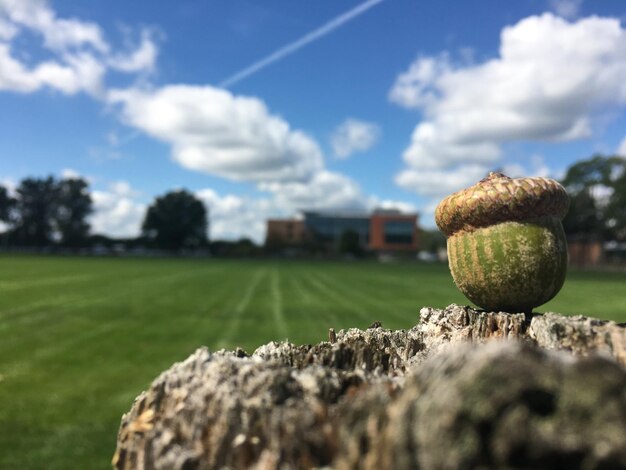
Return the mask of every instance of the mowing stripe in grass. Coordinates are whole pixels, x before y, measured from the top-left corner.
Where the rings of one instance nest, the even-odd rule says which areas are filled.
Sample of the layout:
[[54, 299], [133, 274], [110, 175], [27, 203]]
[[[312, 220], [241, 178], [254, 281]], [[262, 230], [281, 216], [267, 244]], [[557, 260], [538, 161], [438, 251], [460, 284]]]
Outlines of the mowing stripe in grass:
[[[74, 305], [83, 306], [89, 303], [92, 299], [86, 298], [85, 291], [76, 296], [68, 297], [58, 297], [54, 300], [42, 300], [1, 312], [3, 323], [8, 320], [17, 321], [23, 321], [25, 316], [32, 314], [47, 315], [47, 311], [42, 312], [38, 309], [42, 307], [65, 307]], [[151, 286], [158, 283], [168, 283], [182, 279], [197, 276], [197, 272], [192, 271], [177, 273], [171, 273], [158, 277], [154, 277], [147, 275], [142, 278], [126, 281], [123, 279], [113, 281], [118, 284], [122, 283], [121, 287], [113, 285], [110, 290], [105, 296], [99, 297], [94, 300], [97, 303], [102, 300], [111, 300], [135, 294], [137, 288], [144, 284], [151, 284]], [[98, 291], [103, 291], [102, 287], [97, 287]]]
[[232, 311], [232, 314], [226, 330], [217, 343], [215, 348], [220, 349], [230, 346], [240, 327], [241, 317], [245, 311], [249, 304], [262, 278], [266, 275], [267, 271], [263, 269], [255, 272], [253, 277], [249, 283], [247, 288], [243, 296]]
[[[30, 299], [39, 299], [32, 302], [23, 303], [18, 307], [7, 309], [0, 311], [0, 315], [4, 321], [11, 319], [23, 313], [27, 315], [30, 310], [38, 308], [45, 305], [58, 306], [65, 306], [72, 302], [72, 300], [66, 305], [62, 299], [59, 303], [58, 290], [50, 291], [35, 291], [31, 292]], [[147, 275], [142, 279], [138, 279], [136, 273], [130, 273], [128, 276], [118, 275], [114, 278], [109, 279], [112, 283], [111, 289], [107, 294], [106, 298], [111, 298], [111, 291], [118, 295], [124, 293], [133, 288], [139, 283], [152, 281], [157, 282], [171, 279], [172, 273], [168, 274], [161, 279]], [[101, 293], [108, 286], [101, 282], [88, 287]], [[72, 288], [73, 292], [79, 294], [71, 298], [81, 299], [85, 299], [85, 291], [80, 291]], [[52, 295], [58, 297], [53, 301], [39, 298], [47, 296], [49, 299]], [[123, 289], [120, 290], [116, 285], [122, 283]], [[132, 280], [128, 281], [127, 277], [132, 277]]]
[[[317, 313], [313, 308], [313, 302], [310, 294], [305, 290], [301, 281], [294, 273], [290, 271], [288, 281], [292, 288], [286, 289], [287, 317], [291, 323], [298, 321], [298, 323], [303, 322], [306, 326], [298, 324], [295, 333], [304, 328], [305, 332], [310, 332], [314, 331], [320, 327], [319, 319]], [[302, 336], [309, 337], [308, 333]]]
[[361, 287], [358, 282], [353, 282], [349, 283], [343, 282], [338, 282], [334, 284], [335, 289], [345, 298], [352, 300], [354, 304], [364, 304], [375, 308], [367, 310], [372, 313], [370, 314], [381, 316], [381, 318], [386, 318], [390, 316], [400, 320], [407, 321], [407, 315], [397, 312], [389, 307], [389, 303], [383, 301], [374, 296], [378, 294], [378, 293], [374, 285], [367, 289], [362, 289], [358, 288]]
[[[12, 325], [12, 335], [1, 342], [0, 349], [5, 354], [13, 355], [14, 359], [19, 360], [12, 348], [14, 344], [19, 344], [27, 337], [32, 347], [27, 351], [19, 350], [22, 354], [30, 357], [32, 353], [48, 342], [50, 338], [55, 338], [55, 344], [61, 348], [64, 342], [77, 336], [88, 335], [90, 329], [97, 328], [101, 321], [106, 321], [110, 323], [118, 323], [132, 329], [132, 323], [139, 323], [135, 327], [140, 334], [146, 334], [151, 326], [162, 332], [162, 327], [147, 317], [130, 315], [129, 308], [133, 305], [121, 304], [114, 317], [107, 309], [103, 315], [100, 314], [101, 309], [120, 297], [135, 300], [131, 295], [136, 294], [136, 280], [134, 284], [125, 283], [123, 289], [118, 287], [112, 291], [118, 295], [102, 296], [96, 299], [89, 297], [66, 302], [51, 309], [48, 304], [46, 309], [35, 314], [20, 319], [23, 324], [17, 329], [14, 321]], [[160, 283], [150, 283], [150, 291], [142, 292], [143, 296], [138, 299], [144, 308], [154, 304], [156, 300], [168, 301], [168, 296], [146, 295], [151, 291], [162, 290], [159, 284], [166, 281], [182, 282], [194, 272], [170, 274], [156, 279]], [[76, 315], [76, 311], [82, 310], [89, 315]], [[147, 283], [151, 279], [142, 279], [142, 283]], [[175, 284], [167, 288], [176, 290]]]
[[378, 288], [383, 287], [382, 284], [387, 284], [394, 287], [401, 285], [409, 287], [415, 287], [417, 280], [424, 282], [430, 281], [435, 282], [442, 277], [452, 280], [447, 265], [438, 263], [426, 264], [410, 263], [406, 264], [402, 263], [383, 265], [372, 265], [368, 263], [364, 263], [361, 268], [354, 267], [347, 265], [340, 266], [341, 270], [348, 274], [353, 278], [366, 280], [374, 287]]
[[41, 287], [61, 284], [78, 283], [92, 280], [95, 276], [87, 275], [81, 275], [77, 276], [62, 276], [26, 281], [17, 280], [7, 281], [0, 281], [0, 290], [4, 293], [11, 291], [36, 288]]
[[[239, 326], [229, 326], [238, 305], [242, 313], [253, 298], [253, 291], [245, 305], [242, 300], [242, 288], [246, 286], [245, 277], [253, 277], [254, 271], [247, 267], [238, 267], [234, 269], [221, 269], [210, 272], [217, 275], [209, 278], [205, 276], [201, 278], [204, 282], [193, 282], [188, 286], [189, 291], [184, 293], [179, 291], [171, 312], [178, 312], [179, 318], [172, 325], [167, 334], [168, 343], [181, 344], [188, 344], [194, 347], [205, 345], [213, 349], [224, 346], [230, 347], [234, 344], [219, 344], [227, 328], [231, 330], [228, 334], [237, 339], [241, 336]], [[149, 328], [143, 332], [145, 337], [149, 337], [158, 342], [163, 340], [159, 338], [159, 323], [161, 332], [163, 323], [171, 322], [172, 318], [170, 314], [162, 315], [150, 324]], [[199, 310], [189, 309], [189, 303], [197, 298]], [[155, 310], [162, 312], [168, 312], [169, 308], [164, 308], [162, 303], [154, 306]], [[188, 306], [183, 309], [177, 307], [178, 300]]]
[[272, 310], [275, 324], [281, 339], [287, 339], [289, 335], [287, 324], [283, 315], [282, 296], [280, 289], [280, 277], [276, 267], [272, 272], [272, 278], [271, 287], [273, 304], [272, 302]]
[[[53, 357], [72, 352], [71, 350], [88, 341], [92, 341], [99, 337], [109, 333], [117, 327], [121, 322], [120, 320], [102, 324], [85, 331], [81, 334], [74, 334], [65, 338], [62, 342], [59, 340], [51, 343], [45, 348], [38, 348], [21, 361], [14, 361], [6, 370], [4, 374], [7, 379], [13, 379], [19, 376], [27, 375], [33, 368], [41, 365], [40, 363]], [[75, 354], [80, 354], [80, 351], [74, 351]]]
[[[320, 296], [313, 295], [316, 299], [315, 306], [316, 304], [315, 314], [325, 318], [330, 326], [335, 326], [339, 325], [339, 319], [335, 313], [337, 309], [327, 308], [328, 302], [322, 304]], [[312, 290], [318, 291], [324, 296], [329, 297], [327, 289], [323, 286], [321, 286], [311, 273], [303, 273], [303, 277], [304, 283], [310, 285]], [[331, 299], [331, 306], [333, 303]]]
[[301, 282], [297, 277], [293, 276], [289, 277], [300, 297], [301, 297], [305, 304], [311, 304], [312, 300], [310, 295], [304, 288]]
[[342, 294], [336, 291], [336, 289], [328, 283], [319, 275], [315, 274], [311, 274], [310, 279], [313, 285], [317, 287], [318, 290], [348, 310], [354, 313], [362, 319], [367, 320], [367, 314], [364, 312], [353, 303], [344, 298]]
[[0, 328], [5, 328], [17, 326], [21, 323], [31, 323], [36, 319], [28, 317], [40, 312], [42, 308], [56, 308], [71, 305], [75, 302], [85, 302], [85, 296], [78, 293], [75, 295], [58, 295], [53, 298], [48, 297], [41, 299], [9, 309], [0, 311], [0, 317], [2, 321]]

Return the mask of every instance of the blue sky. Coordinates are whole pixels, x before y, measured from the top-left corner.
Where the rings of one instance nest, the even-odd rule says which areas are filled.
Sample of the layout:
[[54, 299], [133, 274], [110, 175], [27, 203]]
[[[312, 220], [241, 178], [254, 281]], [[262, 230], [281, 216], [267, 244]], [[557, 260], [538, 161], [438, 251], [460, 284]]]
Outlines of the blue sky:
[[67, 0], [0, 0], [0, 182], [11, 189], [25, 176], [80, 175], [90, 180], [96, 211], [92, 218], [94, 231], [119, 236], [137, 235], [146, 206], [155, 196], [178, 187], [195, 192], [209, 207], [212, 238], [250, 237], [262, 242], [266, 218], [294, 216], [300, 208], [363, 211], [386, 206], [419, 213], [423, 225], [433, 227], [433, 208], [442, 197], [480, 179], [489, 170], [500, 167], [513, 176], [532, 175], [560, 177], [569, 164], [597, 153], [626, 153], [626, 6], [622, 0], [479, 0], [472, 2], [445, 0], [328, 0], [214, 1], [94, 0], [86, 3]]

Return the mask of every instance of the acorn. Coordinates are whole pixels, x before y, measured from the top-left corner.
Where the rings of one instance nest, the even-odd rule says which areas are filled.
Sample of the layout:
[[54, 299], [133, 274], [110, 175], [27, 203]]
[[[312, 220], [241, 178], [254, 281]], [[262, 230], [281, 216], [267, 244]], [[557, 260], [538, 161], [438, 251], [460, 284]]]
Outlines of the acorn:
[[493, 172], [476, 184], [446, 197], [437, 207], [435, 213], [436, 224], [446, 237], [449, 266], [454, 282], [467, 298], [484, 310], [531, 313], [532, 309], [547, 302], [557, 294], [564, 283], [567, 267], [567, 244], [561, 221], [569, 209], [569, 195], [559, 183], [549, 178], [510, 178], [500, 173]]

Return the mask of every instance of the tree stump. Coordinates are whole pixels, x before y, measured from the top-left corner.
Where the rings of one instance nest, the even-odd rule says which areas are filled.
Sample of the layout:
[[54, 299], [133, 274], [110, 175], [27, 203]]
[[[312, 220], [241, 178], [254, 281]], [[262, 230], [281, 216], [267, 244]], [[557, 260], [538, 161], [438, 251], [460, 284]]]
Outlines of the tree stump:
[[526, 318], [524, 314], [480, 311], [454, 304], [444, 309], [422, 308], [419, 323], [409, 330], [388, 331], [377, 324], [366, 330], [350, 329], [329, 333], [329, 341], [307, 346], [269, 342], [249, 356], [241, 350], [211, 352], [204, 347], [160, 375], [122, 418], [113, 464], [117, 469], [289, 469], [312, 468], [362, 469], [469, 468], [626, 468], [626, 328], [619, 324], [582, 317], [566, 317], [551, 313]]

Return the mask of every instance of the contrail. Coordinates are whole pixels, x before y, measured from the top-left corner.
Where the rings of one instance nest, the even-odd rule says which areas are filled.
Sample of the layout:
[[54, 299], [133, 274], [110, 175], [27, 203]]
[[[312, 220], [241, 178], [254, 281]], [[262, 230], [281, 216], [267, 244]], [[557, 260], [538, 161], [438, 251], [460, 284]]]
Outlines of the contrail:
[[218, 85], [221, 87], [227, 87], [232, 85], [293, 53], [312, 42], [330, 33], [344, 24], [355, 18], [385, 0], [368, 0], [348, 11], [329, 21], [320, 27], [297, 40], [282, 47], [269, 55], [236, 73], [223, 81]]

